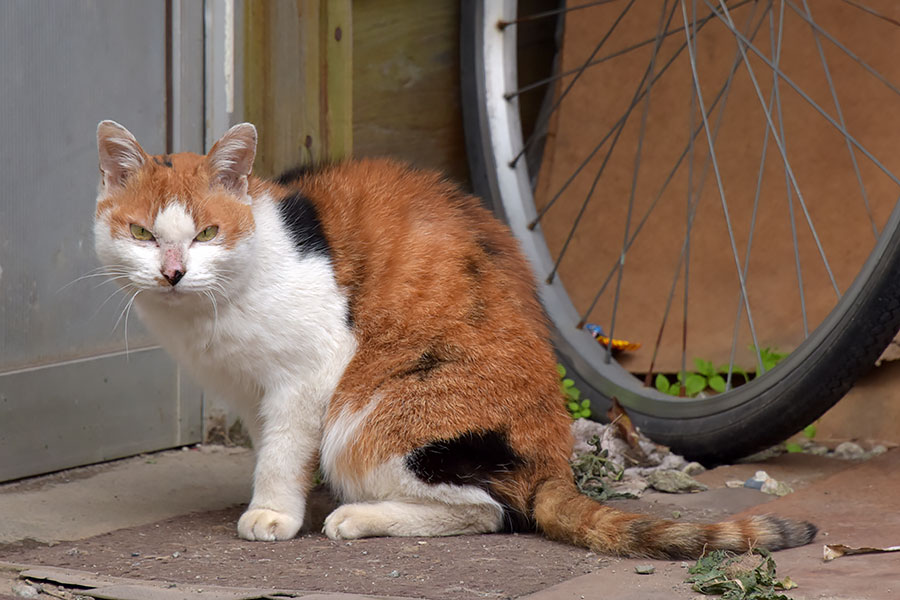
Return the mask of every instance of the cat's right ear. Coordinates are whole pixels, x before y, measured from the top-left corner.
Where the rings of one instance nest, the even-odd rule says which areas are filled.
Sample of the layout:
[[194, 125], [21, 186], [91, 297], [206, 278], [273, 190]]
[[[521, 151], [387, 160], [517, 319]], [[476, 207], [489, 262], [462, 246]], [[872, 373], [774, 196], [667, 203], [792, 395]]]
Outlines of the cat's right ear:
[[105, 120], [98, 123], [97, 134], [99, 161], [99, 166], [101, 173], [101, 190], [107, 192], [123, 187], [128, 178], [145, 164], [147, 156], [134, 137], [127, 129], [114, 121]]
[[248, 178], [252, 170], [257, 144], [257, 130], [251, 123], [241, 123], [230, 128], [213, 146], [207, 156], [207, 164], [213, 181], [223, 187], [243, 201], [249, 203], [250, 199], [248, 195]]

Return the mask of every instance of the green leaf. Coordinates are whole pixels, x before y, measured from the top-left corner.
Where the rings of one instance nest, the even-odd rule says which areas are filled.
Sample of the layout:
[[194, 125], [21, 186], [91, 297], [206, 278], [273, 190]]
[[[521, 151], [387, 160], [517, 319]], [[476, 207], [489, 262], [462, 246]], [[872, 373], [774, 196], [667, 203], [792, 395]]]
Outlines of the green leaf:
[[573, 413], [579, 410], [579, 405], [575, 402], [569, 402], [567, 405], [568, 409]]
[[817, 428], [815, 423], [809, 425], [803, 429], [803, 434], [806, 438], [811, 440], [814, 439], [817, 433]]
[[560, 378], [564, 378], [566, 374], [566, 370], [564, 366], [558, 363], [557, 362], [556, 369], [558, 374]]
[[581, 407], [586, 409], [590, 407], [590, 400], [588, 399], [584, 399], [581, 403]]
[[803, 453], [803, 447], [795, 442], [789, 442], [785, 444], [785, 450], [789, 453]]
[[564, 390], [564, 391], [569, 399], [576, 401], [580, 400], [581, 392], [577, 388], [571, 387], [573, 388], [568, 388]]
[[563, 379], [562, 384], [564, 388], [569, 388], [573, 387], [575, 382], [571, 379], [566, 378], [568, 379]]
[[724, 393], [726, 389], [726, 382], [724, 378], [720, 375], [714, 375], [708, 379], [708, 386], [715, 391], [719, 393]]
[[668, 393], [670, 388], [669, 382], [666, 376], [660, 373], [656, 376], [654, 384], [657, 390], [663, 393]]
[[707, 361], [699, 358], [695, 358], [694, 361], [695, 366], [698, 373], [707, 377], [715, 376], [716, 371], [711, 361]]
[[686, 394], [690, 397], [695, 396], [707, 388], [707, 379], [702, 375], [697, 373], [693, 373], [688, 375], [685, 382]]

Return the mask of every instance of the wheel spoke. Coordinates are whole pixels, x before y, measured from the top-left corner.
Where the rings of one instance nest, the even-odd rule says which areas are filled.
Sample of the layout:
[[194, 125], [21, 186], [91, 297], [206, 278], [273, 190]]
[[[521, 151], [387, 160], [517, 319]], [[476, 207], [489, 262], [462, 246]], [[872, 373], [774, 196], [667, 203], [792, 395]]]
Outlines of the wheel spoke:
[[[696, 60], [690, 44], [688, 50], [694, 86], [696, 90], [709, 148], [711, 164], [716, 177], [716, 180], [731, 248], [740, 285], [743, 302], [747, 310], [748, 321], [760, 368], [762, 368], [762, 361], [759, 352], [759, 347], [745, 284], [737, 251], [734, 234], [729, 213], [720, 171], [719, 171], [712, 134], [705, 113], [704, 103], [697, 70]], [[689, 39], [687, 12], [684, 0], [681, 3], [686, 38]], [[746, 57], [742, 49], [742, 55], [746, 64]]]
[[[628, 242], [626, 250], [634, 243], [667, 189], [674, 176], [688, 155], [695, 139], [703, 130], [702, 123], [696, 127], [674, 165], [669, 171], [664, 181], [640, 220]], [[719, 102], [722, 101], [722, 112], [727, 103], [729, 90], [735, 74], [741, 63], [740, 55], [737, 55], [725, 83], [718, 90], [707, 111], [708, 118], [716, 108]], [[617, 274], [621, 262], [617, 261], [608, 272], [603, 283], [585, 312], [581, 316], [577, 327], [582, 328], [585, 324], [589, 315], [593, 310], [605, 291], [613, 276]], [[771, 0], [770, 1], [750, 35], [750, 39], [754, 40], [771, 8]], [[683, 45], [680, 50], [687, 46]]]
[[[845, 135], [848, 140], [887, 176], [900, 187], [900, 179], [886, 167], [850, 133], [842, 129], [838, 123], [789, 77], [779, 68], [775, 68], [771, 61], [734, 28], [727, 18], [716, 10], [709, 0], [704, 0], [709, 7], [714, 11], [721, 22], [735, 35], [742, 45], [751, 50], [770, 68], [774, 69], [783, 80], [827, 121], [840, 132]], [[844, 51], [851, 58], [855, 60], [883, 83], [900, 96], [900, 91], [884, 77], [835, 39], [826, 31], [813, 22], [811, 25], [815, 26], [820, 33]], [[790, 0], [782, 0], [802, 17], [806, 18]]]
[[[813, 35], [829, 87], [836, 111], [842, 130], [846, 131], [846, 124], [828, 63], [825, 56], [819, 34], [815, 27], [811, 27]], [[847, 140], [845, 135], [845, 140], [849, 154], [860, 190], [865, 209], [871, 225], [875, 239], [878, 239], [878, 231], [870, 206], [869, 200], [852, 144]], [[802, 0], [806, 15], [811, 23], [813, 20], [812, 15], [807, 0]]]
[[877, 11], [854, 0], [843, 0], [843, 2], [888, 22], [896, 26], [900, 26], [900, 21], [882, 14]]
[[[634, 163], [622, 248], [619, 261], [621, 265], [618, 274], [610, 323], [609, 335], [612, 340], [614, 336], [618, 304], [620, 296], [622, 278], [624, 273], [630, 228], [642, 155], [644, 138], [646, 130], [647, 120], [649, 113], [651, 96], [648, 89], [644, 97], [644, 107], [642, 112]], [[656, 62], [663, 39], [663, 34], [667, 26], [667, 22], [665, 18], [669, 0], [665, 0], [660, 14], [656, 41], [648, 69], [648, 77], [652, 81]], [[612, 344], [608, 344], [605, 359], [607, 363], [611, 361]], [[669, 17], [669, 23], [674, 15], [674, 10]]]
[[[533, 230], [543, 217], [562, 195], [565, 191], [607, 141], [614, 135], [627, 119], [633, 109], [650, 87], [655, 84], [676, 60], [686, 47], [686, 43], [682, 43], [665, 64], [638, 97], [634, 98], [624, 112], [569, 176], [545, 206], [541, 208], [536, 216], [528, 225], [529, 230]], [[709, 20], [698, 26], [697, 33]], [[646, 78], [646, 72], [641, 82], [640, 88]]]
[[[756, 187], [743, 269], [743, 276], [746, 282], [748, 276], [752, 247], [760, 200], [770, 134], [769, 128], [765, 127]], [[732, 389], [732, 381], [733, 377], [740, 323], [743, 312], [743, 304], [738, 293], [736, 315], [733, 328], [732, 343], [729, 356], [728, 368], [726, 376], [726, 391]], [[774, 26], [774, 14], [769, 9], [768, 13], [771, 52], [776, 65], [780, 64], [781, 36], [783, 19], [780, 21], [777, 47]], [[776, 97], [777, 75], [773, 74], [773, 87], [770, 93], [769, 104], [769, 111], [771, 112]], [[804, 326], [806, 321], [805, 310], [805, 304], [802, 299], [803, 293], [801, 284], [801, 304], [803, 312]], [[769, 8], [773, 5], [770, 0]], [[783, 17], [783, 3], [781, 13]]]
[[[540, 79], [529, 84], [521, 87], [514, 91], [506, 93], [503, 97], [508, 100], [529, 91], [542, 87], [571, 75], [578, 73], [582, 68], [581, 66], [544, 78]], [[654, 43], [656, 39], [654, 36], [589, 62], [586, 67], [592, 67], [629, 53]], [[667, 38], [674, 35], [680, 35], [681, 29], [677, 27], [667, 30], [662, 37]], [[732, 5], [732, 11], [751, 2], [755, 3], [759, 0], [742, 0]], [[697, 22], [703, 24], [715, 18], [714, 13], [710, 13]]]
[[[555, 111], [581, 76], [586, 70], [590, 62], [600, 50], [624, 18], [634, 4], [636, 0], [630, 0], [595, 47], [588, 59], [580, 66], [579, 70], [554, 102], [549, 111], [535, 124], [534, 129], [535, 133], [542, 132], [549, 122], [549, 118]], [[520, 150], [512, 159], [510, 165], [514, 167], [523, 154], [527, 151], [533, 139], [537, 139], [538, 135], [534, 135], [525, 142]]]
[[[620, 120], [609, 148], [601, 163], [588, 192], [569, 231], [554, 265], [546, 279], [547, 283], [551, 283], [582, 219], [590, 200], [593, 196], [600, 179], [614, 151], [628, 118], [643, 96], [648, 93], [654, 80], [650, 79], [645, 90], [644, 85], [651, 71], [649, 64], [637, 87], [626, 112]], [[654, 59], [660, 49], [658, 44], [654, 49]], [[669, 23], [674, 15], [674, 8], [669, 17]], [[650, 63], [655, 64], [655, 60]]]
[[[756, 48], [746, 42], [746, 38], [735, 29], [729, 11], [720, 0], [720, 4], [724, 13], [724, 17], [719, 17], [738, 39], [738, 45], [744, 58], [745, 66], [755, 89], [759, 102], [765, 113], [768, 126], [775, 130], [771, 114], [766, 111], [760, 88], [746, 53], [746, 48], [751, 48], [758, 56], [796, 91], [807, 98], [809, 97], [798, 87], [790, 79]], [[840, 298], [840, 292], [824, 251], [821, 241], [816, 231], [793, 170], [790, 165], [785, 148], [780, 138], [776, 135], [775, 139], [785, 167], [799, 202], [836, 295]], [[840, 130], [840, 128], [828, 114], [822, 111], [823, 116], [827, 116], [830, 122]], [[809, 100], [817, 109], [822, 110], [810, 98]], [[715, 8], [710, 4], [710, 0], [704, 0], [710, 8]], [[849, 140], [854, 138], [844, 130]]]
[[[788, 213], [791, 232], [796, 276], [798, 285], [798, 290], [801, 308], [801, 319], [803, 327], [804, 339], [808, 336], [808, 318], [806, 309], [805, 294], [802, 265], [799, 252], [799, 243], [791, 184], [787, 169], [785, 169], [785, 183]], [[781, 88], [778, 73], [773, 71], [773, 91], [776, 103], [779, 131], [776, 135], [780, 136], [782, 146], [787, 150], [787, 143], [784, 126], [784, 119], [781, 98]], [[784, 18], [784, 4], [782, 1], [779, 18], [778, 43], [776, 65], [779, 65], [781, 53], [783, 46]], [[770, 115], [772, 110], [770, 105], [769, 111]], [[767, 133], [770, 128], [766, 127]]]
[[566, 6], [560, 9], [550, 10], [532, 14], [524, 17], [519, 17], [511, 21], [506, 21], [502, 20], [497, 23], [497, 27], [502, 30], [510, 26], [525, 22], [530, 22], [546, 18], [555, 17], [559, 15], [575, 11], [613, 2], [618, 0], [594, 0], [583, 4], [570, 7]]

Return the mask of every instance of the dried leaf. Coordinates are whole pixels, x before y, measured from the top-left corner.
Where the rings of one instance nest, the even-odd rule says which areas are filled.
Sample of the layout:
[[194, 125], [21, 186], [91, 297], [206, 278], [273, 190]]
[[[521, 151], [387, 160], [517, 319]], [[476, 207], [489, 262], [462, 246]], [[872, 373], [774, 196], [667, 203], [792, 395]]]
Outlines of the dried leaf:
[[840, 544], [830, 544], [824, 546], [824, 561], [830, 561], [843, 556], [865, 554], [896, 552], [900, 551], [900, 546], [894, 546], [882, 548], [870, 547], [852, 547]]
[[636, 464], [644, 464], [649, 460], [640, 444], [640, 436], [627, 413], [618, 401], [614, 396], [611, 401], [611, 405], [607, 413], [607, 416], [617, 436], [626, 442], [632, 451], [631, 455], [626, 457]]

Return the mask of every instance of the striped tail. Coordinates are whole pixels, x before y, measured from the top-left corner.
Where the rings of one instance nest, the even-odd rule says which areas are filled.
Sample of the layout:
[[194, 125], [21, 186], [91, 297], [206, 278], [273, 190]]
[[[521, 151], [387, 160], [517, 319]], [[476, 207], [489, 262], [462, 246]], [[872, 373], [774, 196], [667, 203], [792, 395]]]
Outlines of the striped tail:
[[552, 478], [539, 485], [535, 493], [534, 517], [539, 527], [549, 538], [585, 547], [600, 553], [624, 556], [669, 559], [697, 558], [705, 552], [718, 549], [743, 552], [753, 548], [776, 550], [807, 544], [816, 536], [817, 528], [810, 523], [791, 520], [771, 515], [756, 516], [740, 520], [709, 524], [680, 523], [642, 515], [626, 513], [599, 503], [581, 494], [570, 479]]

